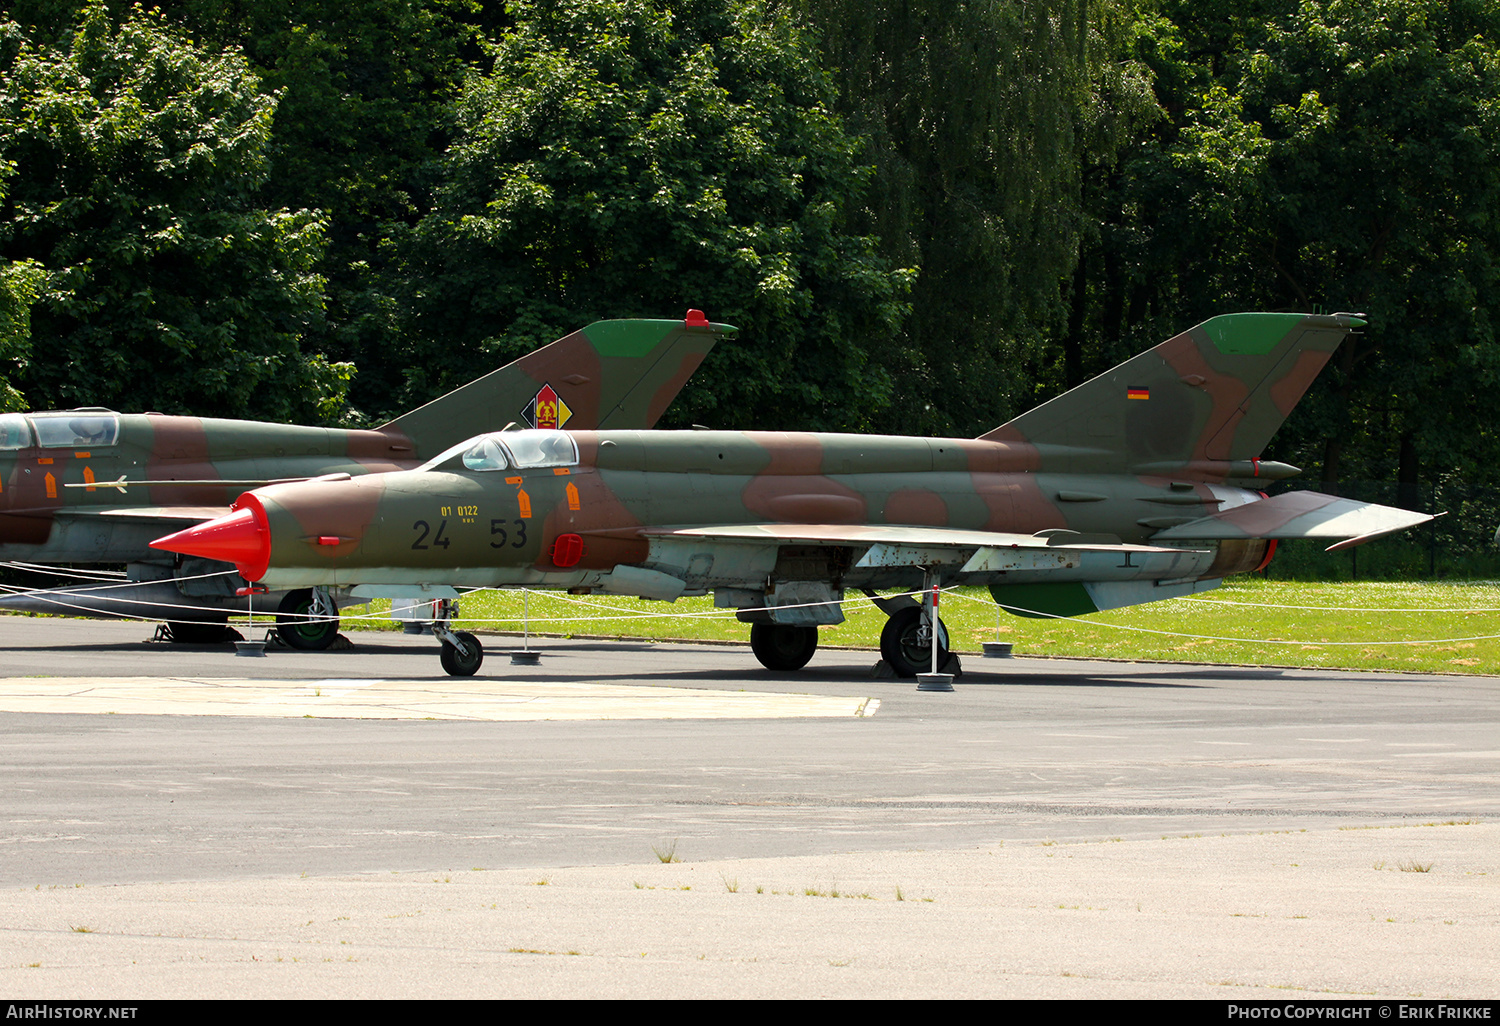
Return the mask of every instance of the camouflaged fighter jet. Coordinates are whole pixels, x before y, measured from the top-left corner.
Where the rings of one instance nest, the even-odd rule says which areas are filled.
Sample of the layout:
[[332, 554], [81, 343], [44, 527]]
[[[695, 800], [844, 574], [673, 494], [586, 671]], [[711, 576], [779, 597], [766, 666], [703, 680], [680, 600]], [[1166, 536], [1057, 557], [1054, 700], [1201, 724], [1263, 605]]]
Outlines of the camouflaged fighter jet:
[[[221, 516], [247, 487], [337, 473], [349, 477], [409, 469], [481, 430], [494, 430], [512, 422], [543, 432], [569, 428], [651, 428], [727, 327], [712, 324], [697, 310], [680, 320], [620, 320], [596, 322], [373, 430], [348, 430], [92, 409], [0, 415], [0, 559], [85, 564], [128, 564], [129, 582], [25, 593], [0, 600], [0, 609], [169, 620], [178, 640], [222, 639], [228, 612], [246, 607], [227, 563], [166, 558], [147, 544], [168, 530]], [[295, 648], [323, 648], [338, 635], [335, 601], [317, 584], [255, 600], [263, 608], [279, 608], [279, 634]]]
[[[841, 602], [849, 590], [935, 593], [940, 585], [986, 585], [1000, 607], [1024, 615], [1074, 615], [1203, 592], [1227, 575], [1262, 569], [1281, 538], [1327, 538], [1344, 548], [1429, 520], [1427, 515], [1304, 491], [1268, 497], [1257, 486], [1295, 475], [1297, 468], [1260, 458], [1263, 449], [1347, 333], [1365, 323], [1355, 314], [1241, 313], [1214, 318], [976, 439], [705, 431], [502, 431], [469, 439], [409, 472], [275, 485], [243, 494], [230, 515], [152, 542], [157, 548], [235, 563], [245, 578], [288, 590], [328, 584], [366, 596], [444, 595], [441, 660], [449, 674], [472, 675], [483, 660], [478, 639], [447, 626], [458, 587], [530, 587], [672, 599], [709, 593], [749, 624], [752, 649], [766, 668], [787, 671], [805, 666], [817, 646], [817, 626], [842, 622]], [[948, 637], [930, 601], [879, 599], [889, 618], [881, 637], [882, 656], [897, 673], [909, 677], [944, 657]]]

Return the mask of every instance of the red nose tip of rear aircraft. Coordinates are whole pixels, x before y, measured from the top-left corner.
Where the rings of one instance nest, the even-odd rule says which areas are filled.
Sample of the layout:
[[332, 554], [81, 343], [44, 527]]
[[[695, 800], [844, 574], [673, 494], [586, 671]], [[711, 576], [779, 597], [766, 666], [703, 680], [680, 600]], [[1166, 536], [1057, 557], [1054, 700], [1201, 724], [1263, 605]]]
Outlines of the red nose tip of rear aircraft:
[[238, 508], [226, 515], [152, 541], [150, 547], [215, 560], [234, 563], [242, 576], [249, 581], [257, 581], [266, 574], [270, 555], [270, 535], [264, 511], [259, 502], [244, 495]]

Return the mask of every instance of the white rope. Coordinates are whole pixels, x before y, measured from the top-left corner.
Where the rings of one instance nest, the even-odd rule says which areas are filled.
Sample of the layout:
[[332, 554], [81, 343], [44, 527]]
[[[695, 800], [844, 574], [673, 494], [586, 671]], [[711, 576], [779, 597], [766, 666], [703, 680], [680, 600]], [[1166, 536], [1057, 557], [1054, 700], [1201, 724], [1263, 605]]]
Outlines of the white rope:
[[123, 571], [93, 570], [80, 570], [76, 568], [66, 568], [16, 561], [0, 561], [0, 567], [45, 575], [96, 581], [114, 579], [123, 579], [128, 575]]
[[[1377, 640], [1337, 642], [1331, 641], [1291, 641], [1280, 639], [1254, 639], [1192, 634], [1160, 630], [1090, 620], [1057, 614], [1041, 613], [1001, 603], [996, 603], [1006, 610], [1031, 617], [1067, 621], [1089, 626], [1100, 627], [1164, 636], [1252, 645], [1311, 647], [1328, 647], [1447, 644], [1500, 638], [1500, 634], [1441, 639], [1424, 639], [1401, 641]], [[972, 601], [985, 601], [973, 596], [957, 596]]]
[[[1436, 645], [1495, 640], [1500, 634], [1437, 639], [1341, 641], [1314, 641], [1267, 638], [1241, 638], [1161, 630], [1032, 611], [997, 602], [996, 607], [1041, 618], [1160, 636], [1248, 645], [1291, 647], [1323, 647]], [[546, 597], [568, 604], [606, 611], [614, 615], [597, 616], [457, 617], [455, 621], [470, 624], [562, 623], [573, 624], [649, 619], [701, 620], [728, 620], [741, 610], [732, 608], [691, 612], [673, 611], [660, 613], [626, 609], [546, 591]], [[1319, 611], [1362, 612], [1427, 612], [1478, 613], [1500, 611], [1481, 608], [1427, 610], [1396, 608], [1290, 606], [1185, 597], [1181, 601], [1210, 604]], [[237, 571], [229, 570], [167, 579], [101, 584], [96, 588], [74, 588], [68, 594], [81, 595], [99, 591], [232, 575]], [[0, 587], [0, 591], [19, 597], [32, 597], [58, 607], [87, 613], [99, 610], [65, 601], [56, 592]], [[353, 614], [341, 611], [334, 618], [315, 614], [281, 613], [280, 617], [322, 622], [335, 619], [343, 621], [394, 620], [388, 611]], [[98, 602], [128, 602], [167, 610], [189, 610], [202, 613], [204, 606], [99, 595]], [[843, 604], [847, 599], [751, 608], [789, 610]], [[876, 610], [874, 598], [856, 595], [854, 616]], [[938, 590], [965, 600], [982, 603], [992, 600], [962, 593], [956, 584]], [[195, 622], [117, 613], [117, 618], [145, 622]], [[887, 595], [883, 599], [924, 596], [929, 588]], [[515, 589], [528, 594], [535, 589], [521, 588]], [[472, 589], [466, 595], [488, 589]]]
[[1307, 611], [1373, 612], [1390, 613], [1500, 613], [1500, 608], [1488, 607], [1432, 607], [1428, 608], [1388, 607], [1309, 606], [1243, 602], [1224, 599], [1207, 599], [1191, 597], [1183, 597], [1179, 601], [1194, 602], [1210, 605], [1215, 605]]

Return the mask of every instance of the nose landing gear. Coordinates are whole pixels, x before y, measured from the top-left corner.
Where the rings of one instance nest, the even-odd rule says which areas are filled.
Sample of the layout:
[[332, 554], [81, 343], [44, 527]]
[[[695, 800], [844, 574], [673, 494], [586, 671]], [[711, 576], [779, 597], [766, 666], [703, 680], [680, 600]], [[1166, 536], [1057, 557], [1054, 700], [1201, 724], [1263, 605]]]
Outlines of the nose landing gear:
[[445, 672], [453, 676], [473, 676], [482, 664], [484, 656], [482, 644], [471, 632], [453, 632], [448, 624], [457, 614], [457, 602], [452, 599], [443, 599], [437, 603], [435, 620], [432, 625], [432, 632], [441, 641], [440, 662]]

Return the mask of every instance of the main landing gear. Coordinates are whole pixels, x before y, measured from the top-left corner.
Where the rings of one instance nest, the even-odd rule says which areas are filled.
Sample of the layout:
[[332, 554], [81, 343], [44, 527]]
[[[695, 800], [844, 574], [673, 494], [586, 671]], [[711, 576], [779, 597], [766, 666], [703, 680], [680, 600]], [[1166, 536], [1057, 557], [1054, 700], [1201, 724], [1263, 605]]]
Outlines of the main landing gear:
[[755, 656], [767, 669], [784, 672], [799, 670], [806, 665], [816, 651], [818, 640], [817, 626], [806, 625], [769, 624], [756, 623], [751, 626], [750, 643]]
[[440, 662], [445, 672], [453, 676], [473, 676], [482, 664], [484, 656], [482, 644], [471, 632], [453, 632], [448, 623], [457, 615], [457, 602], [451, 598], [438, 601], [435, 621], [432, 625], [432, 632], [441, 641]]
[[[898, 677], [910, 678], [928, 672], [933, 664], [932, 631], [924, 606], [911, 605], [900, 609], [889, 617], [881, 633], [880, 646], [882, 656], [886, 663]], [[941, 667], [947, 662], [949, 651], [949, 635], [945, 624], [939, 617], [937, 636], [938, 646], [937, 665]]]
[[276, 618], [278, 636], [289, 647], [302, 650], [325, 650], [338, 638], [340, 624], [337, 607], [324, 587], [297, 590], [287, 593], [279, 605]]
[[[880, 638], [881, 656], [895, 676], [909, 678], [929, 672], [933, 664], [932, 632], [926, 606], [906, 597], [883, 599], [869, 593], [888, 617]], [[756, 623], [751, 626], [750, 645], [757, 659], [767, 670], [789, 672], [799, 670], [809, 662], [818, 647], [818, 630], [816, 626], [767, 623]], [[950, 664], [950, 640], [946, 626], [939, 617], [937, 663], [940, 668]]]

